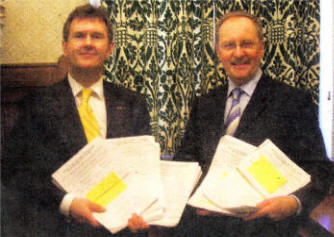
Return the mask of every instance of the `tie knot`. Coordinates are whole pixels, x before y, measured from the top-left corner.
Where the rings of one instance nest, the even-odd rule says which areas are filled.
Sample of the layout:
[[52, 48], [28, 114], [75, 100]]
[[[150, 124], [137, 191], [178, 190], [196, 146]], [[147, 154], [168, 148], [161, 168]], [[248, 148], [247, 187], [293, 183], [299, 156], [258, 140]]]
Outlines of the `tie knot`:
[[82, 103], [88, 103], [90, 97], [92, 93], [92, 89], [88, 88], [84, 88], [82, 91], [81, 100]]
[[238, 87], [234, 88], [231, 92], [233, 100], [235, 100], [239, 101], [241, 96], [243, 92], [243, 90]]

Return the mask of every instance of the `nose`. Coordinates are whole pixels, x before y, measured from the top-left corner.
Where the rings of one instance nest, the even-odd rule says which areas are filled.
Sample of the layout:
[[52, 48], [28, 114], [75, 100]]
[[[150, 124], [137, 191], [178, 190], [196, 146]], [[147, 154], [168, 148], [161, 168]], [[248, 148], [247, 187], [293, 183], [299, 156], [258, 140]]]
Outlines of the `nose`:
[[245, 54], [244, 50], [239, 44], [235, 49], [234, 55], [236, 56], [234, 57], [243, 57]]
[[92, 44], [92, 40], [90, 35], [87, 35], [85, 38], [85, 45], [91, 45]]

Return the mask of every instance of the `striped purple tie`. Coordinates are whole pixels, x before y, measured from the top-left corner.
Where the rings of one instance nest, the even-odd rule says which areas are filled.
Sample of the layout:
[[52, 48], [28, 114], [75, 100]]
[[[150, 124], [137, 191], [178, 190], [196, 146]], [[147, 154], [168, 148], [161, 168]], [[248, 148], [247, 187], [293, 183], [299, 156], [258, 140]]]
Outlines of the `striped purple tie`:
[[240, 119], [241, 113], [240, 106], [239, 101], [240, 103], [240, 98], [243, 92], [240, 88], [234, 88], [231, 93], [232, 93], [232, 103], [230, 111], [227, 117], [225, 122], [226, 130], [226, 135], [228, 135], [233, 136], [238, 126]]

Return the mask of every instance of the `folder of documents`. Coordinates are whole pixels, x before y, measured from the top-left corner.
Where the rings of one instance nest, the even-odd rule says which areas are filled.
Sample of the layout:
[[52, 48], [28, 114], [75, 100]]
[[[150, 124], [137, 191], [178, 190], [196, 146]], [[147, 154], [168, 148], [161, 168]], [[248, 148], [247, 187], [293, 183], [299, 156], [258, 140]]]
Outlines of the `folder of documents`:
[[130, 137], [107, 139], [98, 138], [88, 144], [70, 159], [52, 175], [52, 181], [60, 189], [77, 197], [86, 198], [105, 207], [106, 211], [102, 213], [94, 213], [95, 218], [112, 233], [116, 233], [127, 227], [128, 220], [134, 212], [141, 216], [149, 225], [174, 226], [179, 222], [189, 197], [201, 174], [201, 170], [197, 162], [160, 161], [160, 147], [151, 136]]
[[263, 142], [259, 147], [255, 147], [235, 138], [228, 136], [224, 136], [220, 141], [208, 172], [202, 183], [191, 198], [188, 203], [193, 206], [227, 214], [227, 215], [240, 216], [248, 215], [257, 210], [256, 204], [266, 199], [279, 196], [288, 195], [307, 185], [310, 181], [310, 176], [293, 162], [273, 143], [268, 139]]

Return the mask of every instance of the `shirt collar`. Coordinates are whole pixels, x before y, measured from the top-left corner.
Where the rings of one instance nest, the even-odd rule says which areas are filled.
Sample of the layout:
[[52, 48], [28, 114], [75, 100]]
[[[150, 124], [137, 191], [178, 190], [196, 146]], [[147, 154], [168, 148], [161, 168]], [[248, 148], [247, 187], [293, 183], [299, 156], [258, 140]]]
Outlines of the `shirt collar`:
[[[243, 92], [249, 96], [253, 96], [252, 95], [262, 75], [262, 69], [261, 71], [260, 67], [252, 79], [247, 82], [247, 83], [240, 86], [238, 87], [240, 88], [244, 91]], [[232, 90], [237, 87], [228, 77], [228, 94], [226, 95], [230, 96]]]
[[[102, 76], [97, 82], [90, 86], [90, 89], [92, 89], [94, 95], [101, 99], [102, 98], [104, 97], [103, 86], [103, 81]], [[68, 80], [74, 96], [77, 97], [80, 93], [84, 87], [78, 82], [69, 74], [68, 75]]]

